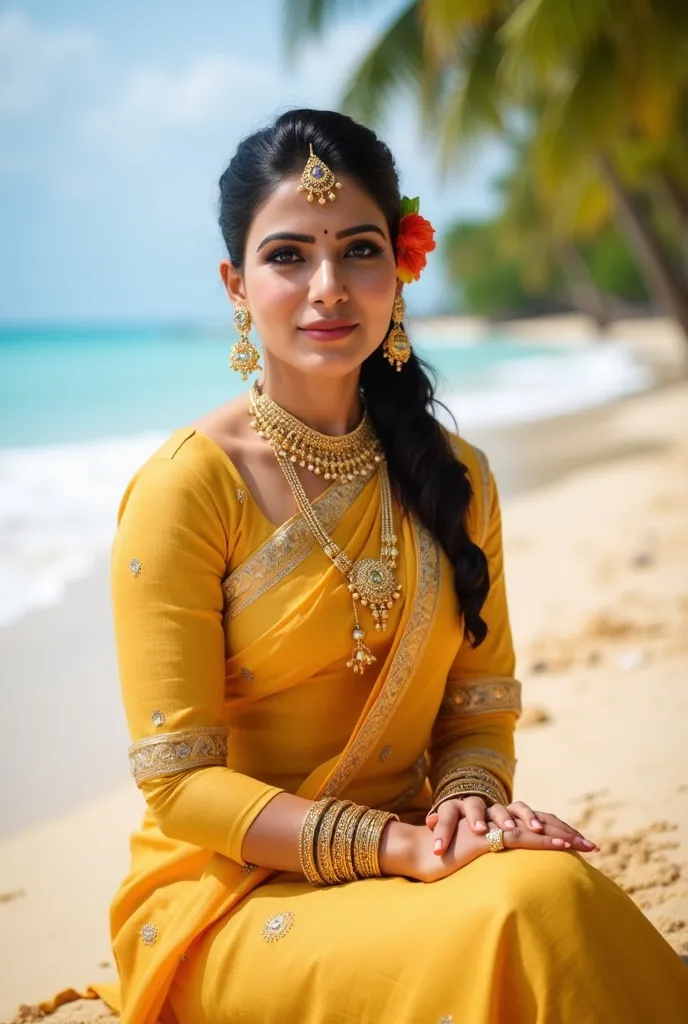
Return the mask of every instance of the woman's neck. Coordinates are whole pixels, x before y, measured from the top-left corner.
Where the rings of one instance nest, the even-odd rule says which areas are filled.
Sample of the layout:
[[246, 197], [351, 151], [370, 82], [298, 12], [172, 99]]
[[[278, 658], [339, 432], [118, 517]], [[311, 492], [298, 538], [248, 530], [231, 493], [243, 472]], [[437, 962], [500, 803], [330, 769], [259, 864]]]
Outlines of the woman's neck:
[[293, 371], [289, 372], [290, 368], [278, 368], [266, 367], [260, 385], [261, 391], [269, 396], [276, 403], [311, 429], [330, 436], [340, 436], [352, 432], [361, 420], [363, 410], [358, 388], [359, 372], [336, 378], [307, 375]]

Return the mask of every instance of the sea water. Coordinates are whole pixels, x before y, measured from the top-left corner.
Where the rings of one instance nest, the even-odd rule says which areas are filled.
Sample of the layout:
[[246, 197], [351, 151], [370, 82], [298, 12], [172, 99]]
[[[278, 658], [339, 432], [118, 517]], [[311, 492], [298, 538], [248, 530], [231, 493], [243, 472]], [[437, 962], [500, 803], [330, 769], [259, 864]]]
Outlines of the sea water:
[[[67, 582], [88, 573], [96, 560], [107, 552], [113, 536], [119, 500], [132, 474], [172, 431], [240, 393], [247, 387], [227, 366], [230, 341], [225, 332], [191, 326], [90, 326], [0, 327], [0, 626], [12, 624], [32, 609], [54, 605], [63, 598]], [[473, 341], [438, 339], [425, 327], [425, 336], [412, 335], [415, 348], [440, 373], [439, 395], [455, 415], [461, 434], [470, 439], [472, 430], [564, 415], [643, 388], [650, 382], [647, 369], [636, 364], [622, 346], [524, 344], [493, 337]]]

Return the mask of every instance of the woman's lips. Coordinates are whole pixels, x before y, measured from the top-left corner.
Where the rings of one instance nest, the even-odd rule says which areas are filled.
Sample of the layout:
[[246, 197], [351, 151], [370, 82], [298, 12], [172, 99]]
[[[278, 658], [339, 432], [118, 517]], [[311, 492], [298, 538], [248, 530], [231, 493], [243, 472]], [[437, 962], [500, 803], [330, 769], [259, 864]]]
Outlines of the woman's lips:
[[354, 324], [348, 326], [329, 329], [315, 328], [300, 328], [305, 334], [317, 341], [332, 341], [344, 338], [350, 334], [358, 325]]

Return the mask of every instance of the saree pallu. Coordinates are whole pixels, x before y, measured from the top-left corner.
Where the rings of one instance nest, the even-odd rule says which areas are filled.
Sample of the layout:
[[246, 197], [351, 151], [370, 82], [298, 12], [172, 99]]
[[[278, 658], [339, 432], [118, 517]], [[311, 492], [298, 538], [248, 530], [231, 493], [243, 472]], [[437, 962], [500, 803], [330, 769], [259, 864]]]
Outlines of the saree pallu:
[[[148, 805], [142, 826], [131, 838], [131, 868], [111, 906], [112, 939], [119, 981], [92, 988], [130, 1024], [217, 1024], [221, 1022], [432, 1022], [674, 1021], [688, 1008], [688, 990], [681, 961], [623, 893], [576, 855], [512, 851], [505, 857], [485, 856], [444, 881], [427, 886], [404, 878], [372, 879], [317, 891], [301, 877], [245, 864], [241, 851], [244, 834], [276, 793], [286, 790], [312, 799], [329, 794], [396, 811], [404, 821], [422, 823], [438, 779], [463, 764], [489, 767], [511, 794], [514, 767], [513, 728], [520, 707], [503, 574], [499, 504], [494, 480], [483, 455], [463, 441], [453, 440], [473, 486], [468, 530], [487, 555], [491, 586], [483, 612], [489, 637], [474, 650], [464, 637], [449, 564], [429, 531], [395, 507], [402, 599], [390, 609], [387, 631], [378, 633], [362, 610], [366, 642], [378, 660], [360, 677], [345, 666], [352, 648], [353, 611], [345, 579], [320, 551], [300, 515], [277, 528], [264, 516], [234, 465], [214, 441], [190, 428], [176, 431], [132, 479], [122, 499], [112, 557], [113, 607], [123, 699], [132, 736], [131, 767]], [[380, 509], [378, 481], [356, 478], [332, 484], [314, 504], [326, 529], [353, 560], [379, 555]]]

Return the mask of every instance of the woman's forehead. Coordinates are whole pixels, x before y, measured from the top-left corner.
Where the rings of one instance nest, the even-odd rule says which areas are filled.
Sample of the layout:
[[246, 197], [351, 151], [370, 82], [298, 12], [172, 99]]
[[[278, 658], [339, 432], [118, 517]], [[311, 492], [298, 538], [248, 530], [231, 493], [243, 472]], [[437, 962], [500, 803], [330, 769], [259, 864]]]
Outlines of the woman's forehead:
[[383, 230], [386, 238], [388, 234], [384, 213], [372, 198], [354, 181], [346, 176], [337, 175], [342, 184], [335, 200], [322, 205], [316, 202], [310, 203], [304, 193], [296, 192], [301, 177], [297, 175], [283, 181], [258, 209], [252, 222], [249, 234], [253, 240], [276, 231], [292, 231], [302, 234], [320, 237], [325, 233], [334, 236], [338, 232], [362, 223], [374, 224]]

